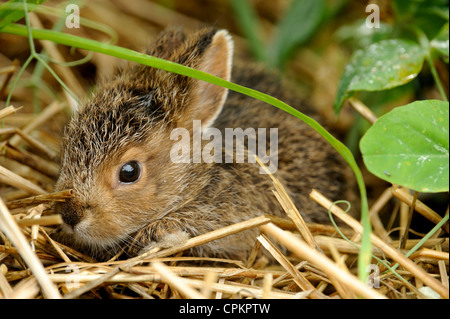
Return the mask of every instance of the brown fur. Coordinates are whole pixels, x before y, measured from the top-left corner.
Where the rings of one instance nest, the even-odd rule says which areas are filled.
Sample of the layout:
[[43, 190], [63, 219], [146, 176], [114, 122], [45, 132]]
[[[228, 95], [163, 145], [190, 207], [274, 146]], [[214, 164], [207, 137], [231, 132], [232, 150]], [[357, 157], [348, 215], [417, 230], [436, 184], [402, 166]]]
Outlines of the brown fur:
[[[328, 143], [304, 123], [286, 113], [255, 99], [231, 91], [222, 109], [227, 93], [223, 88], [187, 77], [140, 65], [132, 65], [118, 74], [115, 79], [100, 86], [90, 101], [73, 117], [65, 132], [62, 153], [62, 169], [56, 188], [60, 190], [70, 188], [76, 191], [73, 199], [57, 206], [65, 222], [56, 238], [83, 249], [100, 258], [105, 258], [123, 248], [131, 255], [156, 246], [171, 246], [177, 239], [182, 240], [266, 213], [285, 216], [273, 193], [269, 176], [260, 174], [258, 164], [226, 164], [206, 163], [174, 164], [168, 156], [174, 143], [169, 137], [172, 129], [180, 127], [192, 128], [192, 120], [201, 119], [203, 124], [219, 128], [222, 132], [228, 127], [278, 128], [279, 144], [279, 165], [276, 175], [284, 184], [307, 221], [326, 222], [327, 214], [307, 197], [313, 187], [334, 199], [345, 199], [347, 166]], [[185, 33], [177, 29], [166, 30], [149, 50], [150, 54], [229, 79], [232, 44], [226, 32], [208, 28], [192, 33]], [[265, 92], [282, 100], [304, 112], [308, 112], [293, 91], [280, 81], [279, 77], [251, 64], [235, 61], [233, 69], [232, 81]], [[192, 249], [191, 253], [195, 255], [245, 258], [254, 245], [256, 230], [250, 230]], [[140, 161], [143, 165], [142, 178], [134, 184], [128, 185], [119, 184], [117, 176], [120, 165], [131, 160]]]

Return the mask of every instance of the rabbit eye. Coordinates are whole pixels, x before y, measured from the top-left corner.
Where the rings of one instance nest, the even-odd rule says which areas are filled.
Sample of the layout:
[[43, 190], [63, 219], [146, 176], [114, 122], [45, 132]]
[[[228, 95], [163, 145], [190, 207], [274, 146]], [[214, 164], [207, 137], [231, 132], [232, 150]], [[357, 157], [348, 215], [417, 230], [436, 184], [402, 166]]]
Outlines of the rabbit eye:
[[119, 181], [124, 184], [130, 184], [136, 182], [141, 176], [141, 165], [139, 162], [135, 161], [131, 161], [126, 163], [120, 168], [119, 177]]

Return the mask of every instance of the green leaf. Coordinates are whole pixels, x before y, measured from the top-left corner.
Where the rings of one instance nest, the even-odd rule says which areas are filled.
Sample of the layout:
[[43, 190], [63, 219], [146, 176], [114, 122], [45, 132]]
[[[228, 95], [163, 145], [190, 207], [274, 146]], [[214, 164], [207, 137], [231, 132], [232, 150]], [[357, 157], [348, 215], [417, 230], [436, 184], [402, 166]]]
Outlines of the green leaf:
[[305, 43], [310, 38], [321, 22], [325, 13], [325, 7], [324, 0], [294, 0], [286, 15], [282, 20], [274, 37], [268, 53], [269, 65], [276, 67], [282, 67], [286, 61], [290, 56], [295, 48]]
[[356, 51], [347, 65], [343, 75], [339, 83], [337, 97], [335, 101], [334, 108], [337, 114], [339, 112], [345, 100], [352, 95], [354, 91], [378, 91], [393, 88], [408, 83], [418, 75], [422, 68], [426, 54], [426, 51], [418, 44], [411, 41], [399, 39], [393, 40], [384, 40], [373, 44], [364, 50]]
[[366, 167], [372, 173], [382, 179], [392, 183], [397, 184], [422, 192], [445, 192], [449, 190], [449, 103], [437, 100], [415, 101], [405, 106], [396, 108], [378, 119], [361, 140], [360, 147]]
[[436, 38], [431, 41], [431, 47], [438, 51], [440, 53], [448, 59], [449, 55], [449, 23], [446, 23]]
[[[23, 2], [22, 0], [11, 0], [4, 3], [0, 6], [0, 29], [9, 24], [17, 21], [24, 17]], [[47, 0], [27, 0], [27, 4], [38, 5], [43, 3]]]

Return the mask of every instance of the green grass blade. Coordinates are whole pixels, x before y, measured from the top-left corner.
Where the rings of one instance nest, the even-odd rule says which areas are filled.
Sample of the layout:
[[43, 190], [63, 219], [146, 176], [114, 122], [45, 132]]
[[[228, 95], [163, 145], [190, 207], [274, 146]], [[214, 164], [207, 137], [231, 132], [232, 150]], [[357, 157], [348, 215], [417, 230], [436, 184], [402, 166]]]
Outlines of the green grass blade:
[[[0, 29], [7, 25], [15, 22], [19, 20], [24, 17], [24, 12], [22, 2], [22, 0], [11, 0], [4, 3], [0, 6]], [[27, 3], [37, 5], [44, 3], [47, 0], [27, 0]], [[16, 7], [19, 5], [21, 8]]]

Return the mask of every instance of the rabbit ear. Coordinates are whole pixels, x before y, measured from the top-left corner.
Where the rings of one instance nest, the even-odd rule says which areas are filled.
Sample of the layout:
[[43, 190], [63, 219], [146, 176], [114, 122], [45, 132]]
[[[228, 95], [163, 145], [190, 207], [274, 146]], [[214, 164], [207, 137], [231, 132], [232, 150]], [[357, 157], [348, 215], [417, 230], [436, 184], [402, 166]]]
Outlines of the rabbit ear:
[[145, 52], [150, 55], [169, 60], [171, 59], [173, 54], [180, 48], [186, 39], [186, 36], [182, 29], [177, 27], [170, 27], [161, 32], [161, 33], [156, 40], [151, 50]]
[[[197, 58], [198, 60], [194, 68], [216, 76], [228, 81], [230, 81], [233, 50], [233, 42], [228, 32], [223, 29], [214, 33], [212, 37], [207, 35], [203, 38], [198, 39], [196, 46], [205, 48], [204, 50]], [[228, 91], [227, 89], [210, 83], [195, 79], [191, 85], [190, 98], [188, 104], [184, 110], [184, 119], [189, 118], [191, 122], [189, 126], [192, 125], [192, 120], [201, 120], [203, 129], [211, 126], [214, 121], [221, 111], [226, 99]]]

